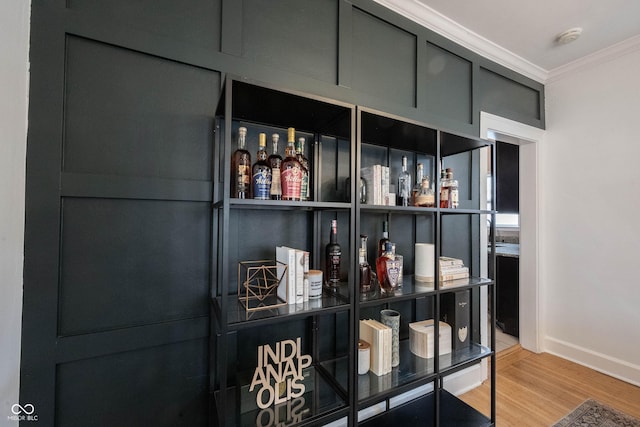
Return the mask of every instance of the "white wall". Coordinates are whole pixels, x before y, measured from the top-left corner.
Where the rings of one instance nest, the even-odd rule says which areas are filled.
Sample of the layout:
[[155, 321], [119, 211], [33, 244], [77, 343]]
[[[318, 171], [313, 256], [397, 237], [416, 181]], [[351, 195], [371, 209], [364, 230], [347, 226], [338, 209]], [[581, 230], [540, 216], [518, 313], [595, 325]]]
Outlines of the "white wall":
[[541, 277], [543, 333], [543, 349], [640, 385], [640, 42], [633, 49], [613, 58], [575, 70], [546, 85], [547, 132], [540, 152], [541, 166]]
[[18, 401], [22, 305], [22, 295], [25, 187], [25, 163], [27, 120], [28, 67], [28, 49], [30, 6], [29, 0], [3, 0], [0, 4], [0, 168], [0, 369], [0, 426], [17, 425], [7, 419], [11, 414], [11, 406]]

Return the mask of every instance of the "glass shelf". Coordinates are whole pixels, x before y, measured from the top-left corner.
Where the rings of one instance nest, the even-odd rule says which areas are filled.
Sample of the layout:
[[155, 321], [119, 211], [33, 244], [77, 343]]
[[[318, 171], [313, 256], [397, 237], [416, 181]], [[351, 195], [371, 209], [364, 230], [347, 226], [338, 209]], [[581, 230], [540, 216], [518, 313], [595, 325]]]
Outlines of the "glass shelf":
[[266, 425], [291, 425], [301, 423], [311, 423], [315, 420], [329, 420], [344, 416], [339, 411], [347, 407], [346, 403], [341, 394], [332, 385], [316, 368], [312, 366], [304, 370], [305, 393], [301, 396], [281, 403], [271, 405], [265, 409], [260, 409], [256, 404], [259, 386], [249, 393], [251, 375], [246, 385], [239, 387], [229, 387], [226, 392], [220, 391], [215, 392], [216, 406], [219, 411], [224, 411], [225, 425], [231, 427]]
[[[435, 391], [410, 402], [373, 417], [358, 424], [364, 427], [386, 427], [390, 425], [406, 425], [423, 426], [427, 427], [434, 426], [434, 417]], [[473, 427], [484, 427], [494, 425], [489, 418], [444, 390], [440, 390], [440, 426]]]
[[[392, 369], [391, 373], [379, 377], [371, 372], [357, 377], [358, 389], [358, 400], [361, 406], [367, 406], [392, 394], [397, 394], [400, 387], [411, 386], [418, 381], [425, 382], [432, 381], [436, 376], [434, 369], [434, 358], [426, 359], [414, 355], [410, 350], [410, 344], [408, 340], [401, 340], [400, 345], [400, 365]], [[465, 367], [469, 364], [491, 355], [491, 349], [472, 342], [470, 346], [443, 355], [439, 357], [440, 373], [444, 375]], [[321, 363], [321, 367], [334, 377], [342, 388], [347, 389], [348, 374], [347, 376], [348, 359], [345, 357], [338, 359]]]
[[[335, 202], [298, 201], [267, 200], [245, 199], [237, 199], [231, 198], [229, 200], [229, 204], [232, 209], [257, 209], [280, 210], [347, 210], [351, 208], [351, 203]], [[214, 204], [218, 208], [222, 207], [222, 202]]]
[[[297, 317], [303, 317], [315, 314], [326, 314], [331, 312], [344, 311], [349, 309], [348, 299], [328, 294], [324, 292], [322, 298], [314, 299], [310, 299], [309, 302], [298, 304], [288, 304], [278, 307], [253, 311], [247, 311], [236, 295], [227, 296], [227, 321], [229, 330], [235, 330], [254, 327], [258, 324], [277, 322], [284, 320], [290, 320]], [[221, 314], [220, 298], [214, 298], [214, 307], [218, 316]]]
[[[380, 290], [379, 286], [374, 286], [372, 290], [366, 293], [359, 293], [360, 307], [376, 306], [385, 303], [389, 303], [413, 299], [423, 296], [428, 296], [436, 293], [433, 283], [416, 281], [414, 275], [403, 275], [403, 285], [394, 291], [392, 295], [383, 294]], [[441, 282], [439, 292], [447, 292], [455, 290], [460, 290], [493, 284], [493, 280], [487, 278], [473, 277], [463, 279], [459, 279]], [[342, 299], [347, 299], [349, 296], [347, 286], [338, 288], [338, 293]]]

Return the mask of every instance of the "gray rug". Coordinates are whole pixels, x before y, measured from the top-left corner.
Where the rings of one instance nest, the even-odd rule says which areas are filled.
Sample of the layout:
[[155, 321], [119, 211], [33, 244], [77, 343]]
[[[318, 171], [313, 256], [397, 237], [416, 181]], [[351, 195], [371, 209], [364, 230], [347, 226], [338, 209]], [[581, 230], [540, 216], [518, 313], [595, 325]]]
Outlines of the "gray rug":
[[640, 427], [640, 420], [625, 414], [615, 409], [609, 407], [594, 400], [587, 400], [572, 412], [557, 423], [552, 427]]

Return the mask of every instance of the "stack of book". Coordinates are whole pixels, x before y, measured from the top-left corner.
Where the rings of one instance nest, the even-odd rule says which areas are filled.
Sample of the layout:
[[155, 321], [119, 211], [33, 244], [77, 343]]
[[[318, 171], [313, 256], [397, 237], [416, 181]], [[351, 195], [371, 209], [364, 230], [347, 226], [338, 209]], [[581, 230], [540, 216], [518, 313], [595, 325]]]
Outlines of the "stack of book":
[[370, 344], [370, 369], [375, 375], [379, 376], [387, 374], [392, 371], [392, 329], [378, 321], [370, 319], [365, 320], [360, 320], [360, 339]]
[[[409, 324], [410, 336], [410, 351], [415, 355], [422, 358], [430, 358], [434, 357], [434, 319], [430, 319]], [[439, 321], [439, 355], [451, 353], [452, 349], [452, 344], [451, 327], [446, 322]]]
[[[309, 260], [309, 252], [284, 246], [278, 246], [276, 249], [276, 260], [281, 263], [287, 265], [287, 272], [278, 285], [277, 294], [280, 299], [286, 300], [288, 304], [298, 304], [308, 301], [308, 289], [305, 293], [304, 273], [305, 269], [305, 263], [308, 272]], [[278, 278], [282, 275], [283, 267], [278, 267]]]
[[389, 166], [376, 165], [361, 168], [361, 178], [365, 181], [367, 196], [367, 204], [393, 206], [395, 205], [395, 194], [390, 193], [390, 171]]
[[439, 261], [440, 273], [440, 282], [444, 282], [453, 280], [469, 278], [469, 268], [465, 266], [462, 260], [456, 258], [441, 256]]

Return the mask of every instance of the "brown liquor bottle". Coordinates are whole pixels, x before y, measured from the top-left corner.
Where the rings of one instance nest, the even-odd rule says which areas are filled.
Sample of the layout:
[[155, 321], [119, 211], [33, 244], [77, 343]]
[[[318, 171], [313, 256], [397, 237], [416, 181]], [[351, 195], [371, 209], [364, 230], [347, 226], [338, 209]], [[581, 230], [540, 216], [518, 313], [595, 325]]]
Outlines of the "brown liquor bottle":
[[297, 158], [301, 165], [303, 174], [301, 186], [301, 200], [306, 201], [310, 199], [310, 164], [307, 158], [304, 156], [305, 142], [306, 141], [304, 137], [299, 137], [296, 146], [296, 154]]
[[294, 144], [295, 140], [295, 128], [288, 128], [288, 143], [285, 152], [285, 158], [282, 163], [281, 172], [282, 200], [295, 201], [301, 201], [302, 167], [297, 158]]
[[266, 143], [266, 133], [259, 133], [259, 149], [257, 153], [257, 158], [252, 168], [252, 191], [254, 199], [267, 200], [270, 198], [270, 193], [272, 178], [271, 168], [267, 162]]
[[378, 247], [378, 257], [382, 256], [382, 255], [385, 251], [386, 247], [386, 243], [390, 241], [389, 239], [388, 226], [388, 221], [383, 221], [383, 237], [379, 240]]
[[247, 199], [251, 197], [251, 155], [246, 149], [246, 139], [247, 127], [239, 127], [238, 132], [238, 147], [231, 157], [231, 198]]

